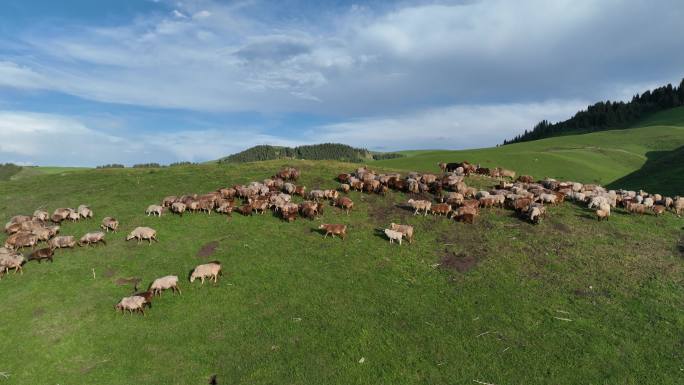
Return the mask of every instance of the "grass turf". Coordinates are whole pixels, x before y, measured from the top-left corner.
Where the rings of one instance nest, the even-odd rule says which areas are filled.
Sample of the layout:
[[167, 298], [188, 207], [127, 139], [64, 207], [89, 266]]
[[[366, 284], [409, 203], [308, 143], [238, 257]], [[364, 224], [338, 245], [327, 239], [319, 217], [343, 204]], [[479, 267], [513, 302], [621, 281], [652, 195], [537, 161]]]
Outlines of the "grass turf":
[[[57, 251], [54, 264], [28, 263], [24, 275], [6, 275], [0, 282], [2, 317], [0, 324], [0, 372], [10, 373], [0, 384], [203, 384], [215, 373], [220, 384], [413, 384], [470, 383], [474, 380], [497, 384], [672, 384], [681, 383], [684, 292], [680, 243], [682, 221], [671, 214], [660, 217], [628, 215], [617, 211], [608, 222], [597, 223], [588, 209], [569, 204], [550, 209], [550, 218], [536, 227], [519, 220], [506, 210], [488, 209], [476, 225], [465, 225], [440, 217], [418, 217], [397, 205], [409, 197], [395, 192], [384, 197], [350, 193], [356, 205], [350, 217], [330, 206], [320, 220], [298, 220], [290, 225], [268, 214], [251, 217], [189, 214], [181, 218], [167, 214], [159, 218], [144, 216], [145, 207], [167, 195], [211, 191], [219, 187], [265, 179], [286, 163], [277, 161], [236, 165], [200, 165], [160, 169], [88, 170], [32, 177], [0, 183], [0, 215], [5, 218], [41, 207], [50, 209], [90, 204], [97, 218], [62, 226], [62, 234], [80, 235], [98, 228], [100, 218], [111, 215], [121, 220], [121, 232], [107, 235], [108, 246]], [[141, 277], [145, 284], [167, 273], [181, 276], [182, 296], [164, 293], [145, 317], [115, 314], [113, 305], [132, 291], [131, 286], [117, 286], [119, 278]], [[301, 182], [309, 188], [337, 186], [332, 177], [357, 165], [332, 162], [291, 161], [304, 173]], [[217, 285], [186, 282], [187, 274], [195, 265], [215, 258], [223, 262], [224, 274]], [[415, 225], [417, 234], [414, 245], [393, 246], [377, 231], [393, 221]], [[124, 241], [126, 233], [139, 224], [157, 228], [160, 242], [151, 246]], [[348, 239], [325, 239], [314, 229], [322, 222], [349, 224]], [[214, 254], [200, 258], [197, 252], [210, 242], [217, 242]], [[470, 184], [488, 185], [489, 179], [471, 179]]]

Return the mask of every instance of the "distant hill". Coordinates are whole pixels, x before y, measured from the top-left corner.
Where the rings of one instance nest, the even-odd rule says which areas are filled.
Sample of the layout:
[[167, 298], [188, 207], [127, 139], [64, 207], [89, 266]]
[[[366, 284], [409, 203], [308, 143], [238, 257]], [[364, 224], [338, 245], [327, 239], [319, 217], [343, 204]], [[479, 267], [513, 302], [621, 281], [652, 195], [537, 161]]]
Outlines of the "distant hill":
[[678, 87], [673, 87], [671, 84], [635, 95], [630, 102], [620, 102], [602, 101], [590, 106], [585, 110], [579, 111], [570, 119], [555, 123], [544, 120], [540, 122], [530, 131], [526, 130], [523, 134], [519, 135], [512, 139], [504, 141], [504, 145], [546, 138], [563, 135], [578, 134], [616, 129], [625, 129], [654, 113], [678, 107], [684, 106], [684, 78]]
[[261, 145], [255, 146], [241, 152], [226, 157], [219, 160], [219, 164], [227, 162], [238, 163], [270, 160], [287, 159], [326, 160], [333, 160], [351, 162], [363, 162], [375, 159], [389, 159], [395, 157], [400, 157], [403, 155], [392, 153], [382, 153], [374, 154], [367, 150], [352, 147], [348, 145], [332, 143], [299, 146], [294, 148], [288, 147]]
[[13, 176], [20, 172], [22, 169], [22, 167], [11, 163], [6, 163], [8, 164], [0, 164], [0, 181], [4, 180], [8, 180]]
[[599, 183], [615, 188], [642, 188], [648, 191], [674, 195], [684, 195], [684, 182], [682, 178], [684, 166], [683, 150], [684, 142], [684, 106], [656, 113], [626, 129], [614, 130], [577, 135], [554, 137], [490, 148], [453, 151], [405, 151], [405, 158], [377, 161], [373, 165], [412, 170], [438, 172], [437, 163], [468, 160], [489, 167], [500, 166], [516, 170], [520, 174], [528, 174], [538, 178], [551, 177], [563, 180], [575, 180], [584, 182]]

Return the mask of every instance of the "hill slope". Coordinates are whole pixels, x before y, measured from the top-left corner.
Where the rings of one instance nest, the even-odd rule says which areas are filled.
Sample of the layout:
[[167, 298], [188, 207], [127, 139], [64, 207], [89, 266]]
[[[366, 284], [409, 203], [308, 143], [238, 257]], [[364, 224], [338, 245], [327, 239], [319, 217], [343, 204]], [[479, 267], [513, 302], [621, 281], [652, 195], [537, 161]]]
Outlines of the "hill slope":
[[[250, 217], [195, 214], [146, 217], [143, 210], [166, 195], [212, 191], [219, 187], [266, 178], [287, 163], [302, 168], [302, 183], [311, 189], [336, 187], [334, 176], [358, 165], [333, 162], [272, 161], [237, 165], [212, 164], [158, 169], [113, 169], [74, 171], [66, 175], [40, 175], [0, 183], [0, 219], [42, 208], [50, 209], [90, 204], [97, 218], [63, 225], [61, 234], [78, 236], [97, 229], [101, 218], [110, 214], [121, 221], [121, 232], [107, 234], [107, 246], [58, 250], [53, 264], [28, 263], [23, 274], [5, 276], [0, 283], [2, 318], [0, 325], [0, 370], [11, 376], [0, 380], [8, 384], [203, 384], [215, 373], [219, 384], [417, 384], [452, 384], [479, 381], [498, 384], [677, 383], [681, 378], [681, 332], [684, 328], [684, 263], [677, 249], [682, 221], [670, 214], [658, 218], [617, 213], [607, 222], [598, 223], [587, 209], [569, 204], [550, 208], [549, 218], [537, 227], [517, 219], [507, 210], [489, 208], [475, 225], [464, 225], [442, 217], [416, 216], [398, 205], [410, 197], [392, 191], [386, 196], [349, 194], [356, 204], [350, 216], [329, 206], [320, 220], [286, 223], [268, 214]], [[131, 294], [132, 285], [119, 285], [125, 279], [141, 277], [143, 286], [167, 273], [181, 276], [182, 296], [164, 293], [145, 317], [115, 314], [113, 306], [121, 297]], [[189, 269], [208, 260], [222, 260], [224, 272], [217, 285], [186, 282]], [[391, 244], [377, 231], [392, 222], [409, 223], [416, 227], [416, 241], [410, 245]], [[128, 230], [143, 225], [157, 228], [160, 242], [150, 246], [124, 240]], [[315, 230], [320, 223], [348, 223], [348, 239], [326, 239]], [[494, 181], [472, 178], [467, 182], [478, 187]]]
[[[587, 134], [556, 137], [490, 148], [458, 151], [415, 151], [405, 152], [408, 157], [376, 162], [374, 164], [390, 167], [413, 168], [424, 171], [430, 170], [435, 172], [438, 162], [444, 162], [468, 160], [489, 167], [500, 166], [516, 170], [520, 174], [529, 174], [539, 178], [547, 176], [563, 180], [570, 180], [606, 184], [616, 187], [622, 187], [617, 181], [629, 174], [636, 172], [649, 162], [649, 156], [674, 150], [684, 145], [684, 106], [655, 114], [629, 129], [608, 131]], [[641, 178], [638, 183], [645, 183], [642, 187], [667, 194], [684, 194], [684, 184], [670, 183], [671, 177], [675, 175], [675, 169], [671, 167], [662, 170], [658, 178]], [[630, 183], [625, 183], [624, 187], [635, 187]]]
[[255, 146], [238, 153], [226, 157], [219, 160], [219, 164], [229, 162], [237, 163], [283, 159], [333, 160], [341, 161], [358, 162], [372, 159], [372, 155], [368, 150], [355, 148], [344, 144], [328, 143], [323, 144], [305, 145], [292, 148], [286, 147], [263, 145]]

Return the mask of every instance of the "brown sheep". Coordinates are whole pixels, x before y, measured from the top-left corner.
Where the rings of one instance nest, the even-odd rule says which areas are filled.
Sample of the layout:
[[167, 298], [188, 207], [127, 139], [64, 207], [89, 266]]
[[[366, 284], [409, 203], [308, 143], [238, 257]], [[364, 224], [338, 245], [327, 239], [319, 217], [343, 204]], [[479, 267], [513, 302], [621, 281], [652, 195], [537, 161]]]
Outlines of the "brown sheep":
[[169, 207], [178, 200], [178, 197], [176, 196], [166, 196], [162, 201], [162, 206], [165, 207]]
[[25, 247], [35, 247], [38, 242], [38, 237], [32, 234], [28, 233], [20, 232], [21, 233], [16, 233], [7, 238], [5, 244], [5, 248], [18, 249]]
[[439, 204], [435, 204], [431, 205], [431, 209], [430, 210], [432, 214], [437, 215], [443, 215], [448, 216], [452, 209], [451, 210], [451, 205], [446, 203], [441, 203]]
[[30, 254], [27, 260], [29, 261], [33, 260], [37, 260], [40, 264], [43, 260], [48, 260], [53, 263], [54, 249], [50, 248], [43, 248], [41, 249], [36, 250]]
[[253, 215], [253, 209], [252, 205], [248, 204], [245, 204], [241, 206], [235, 209], [235, 210], [244, 216], [249, 216]]
[[345, 210], [346, 214], [349, 215], [349, 213], [352, 209], [354, 205], [353, 201], [350, 198], [346, 197], [340, 197], [334, 202], [335, 206], [339, 207]]
[[610, 211], [598, 209], [595, 213], [596, 213], [597, 219], [599, 221], [604, 220], [608, 220], [610, 215]]
[[111, 230], [111, 231], [115, 232], [118, 230], [119, 222], [115, 218], [111, 217], [105, 217], [102, 221], [100, 227], [108, 232]]
[[342, 224], [320, 224], [319, 229], [325, 230], [325, 234], [324, 239], [325, 237], [326, 239], [329, 234], [334, 238], [335, 235], [339, 235], [344, 241], [346, 234], [347, 226]]
[[663, 205], [653, 205], [651, 209], [656, 216], [662, 215], [666, 210], [666, 207]]
[[636, 203], [629, 203], [627, 207], [627, 209], [630, 213], [635, 214], [645, 214], [646, 207], [642, 204]]

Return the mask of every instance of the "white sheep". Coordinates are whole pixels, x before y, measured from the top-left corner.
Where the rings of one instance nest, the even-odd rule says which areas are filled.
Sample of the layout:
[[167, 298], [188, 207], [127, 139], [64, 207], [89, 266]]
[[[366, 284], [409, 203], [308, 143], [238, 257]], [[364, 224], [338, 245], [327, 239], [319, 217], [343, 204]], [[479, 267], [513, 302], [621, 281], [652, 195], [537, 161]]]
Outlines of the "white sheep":
[[417, 215], [419, 211], [423, 210], [424, 211], [424, 215], [427, 216], [428, 212], [431, 209], [432, 203], [426, 200], [420, 200], [408, 199], [408, 204], [415, 210], [414, 215]]
[[401, 246], [402, 242], [403, 234], [402, 232], [389, 229], [385, 229], [384, 231], [385, 235], [389, 238], [390, 242], [391, 243], [393, 243], [396, 239]]
[[648, 208], [652, 207], [655, 203], [653, 198], [651, 197], [646, 197], [645, 199], [644, 197], [642, 204], [646, 207]]
[[148, 216], [153, 215], [161, 216], [163, 211], [163, 207], [159, 205], [149, 205], [146, 210], [146, 213]]
[[93, 211], [86, 205], [79, 205], [77, 209], [78, 215], [85, 219], [93, 217]]
[[554, 194], [542, 193], [544, 194], [540, 194], [539, 198], [543, 203], [556, 204], [557, 202], [557, 196]]
[[200, 279], [203, 285], [205, 278], [213, 279], [216, 284], [218, 275], [222, 275], [220, 262], [215, 261], [208, 263], [199, 265], [195, 268], [191, 274], [190, 279], [190, 283], [194, 282], [196, 278]]
[[153, 295], [157, 295], [161, 296], [161, 292], [164, 290], [171, 289], [175, 293], [177, 290], [180, 295], [181, 293], [180, 287], [178, 285], [178, 277], [173, 275], [168, 275], [170, 276], [165, 276], [154, 280], [149, 289], [153, 292]]
[[141, 296], [133, 295], [135, 296], [126, 297], [122, 298], [120, 302], [115, 306], [115, 310], [119, 310], [123, 313], [128, 310], [131, 315], [135, 310], [145, 315], [143, 307], [146, 302], [145, 298]]
[[139, 244], [143, 240], [148, 240], [149, 244], [151, 244], [153, 239], [156, 242], [158, 242], [156, 230], [148, 227], [137, 227], [126, 237], [126, 241], [133, 239], [137, 239]]

